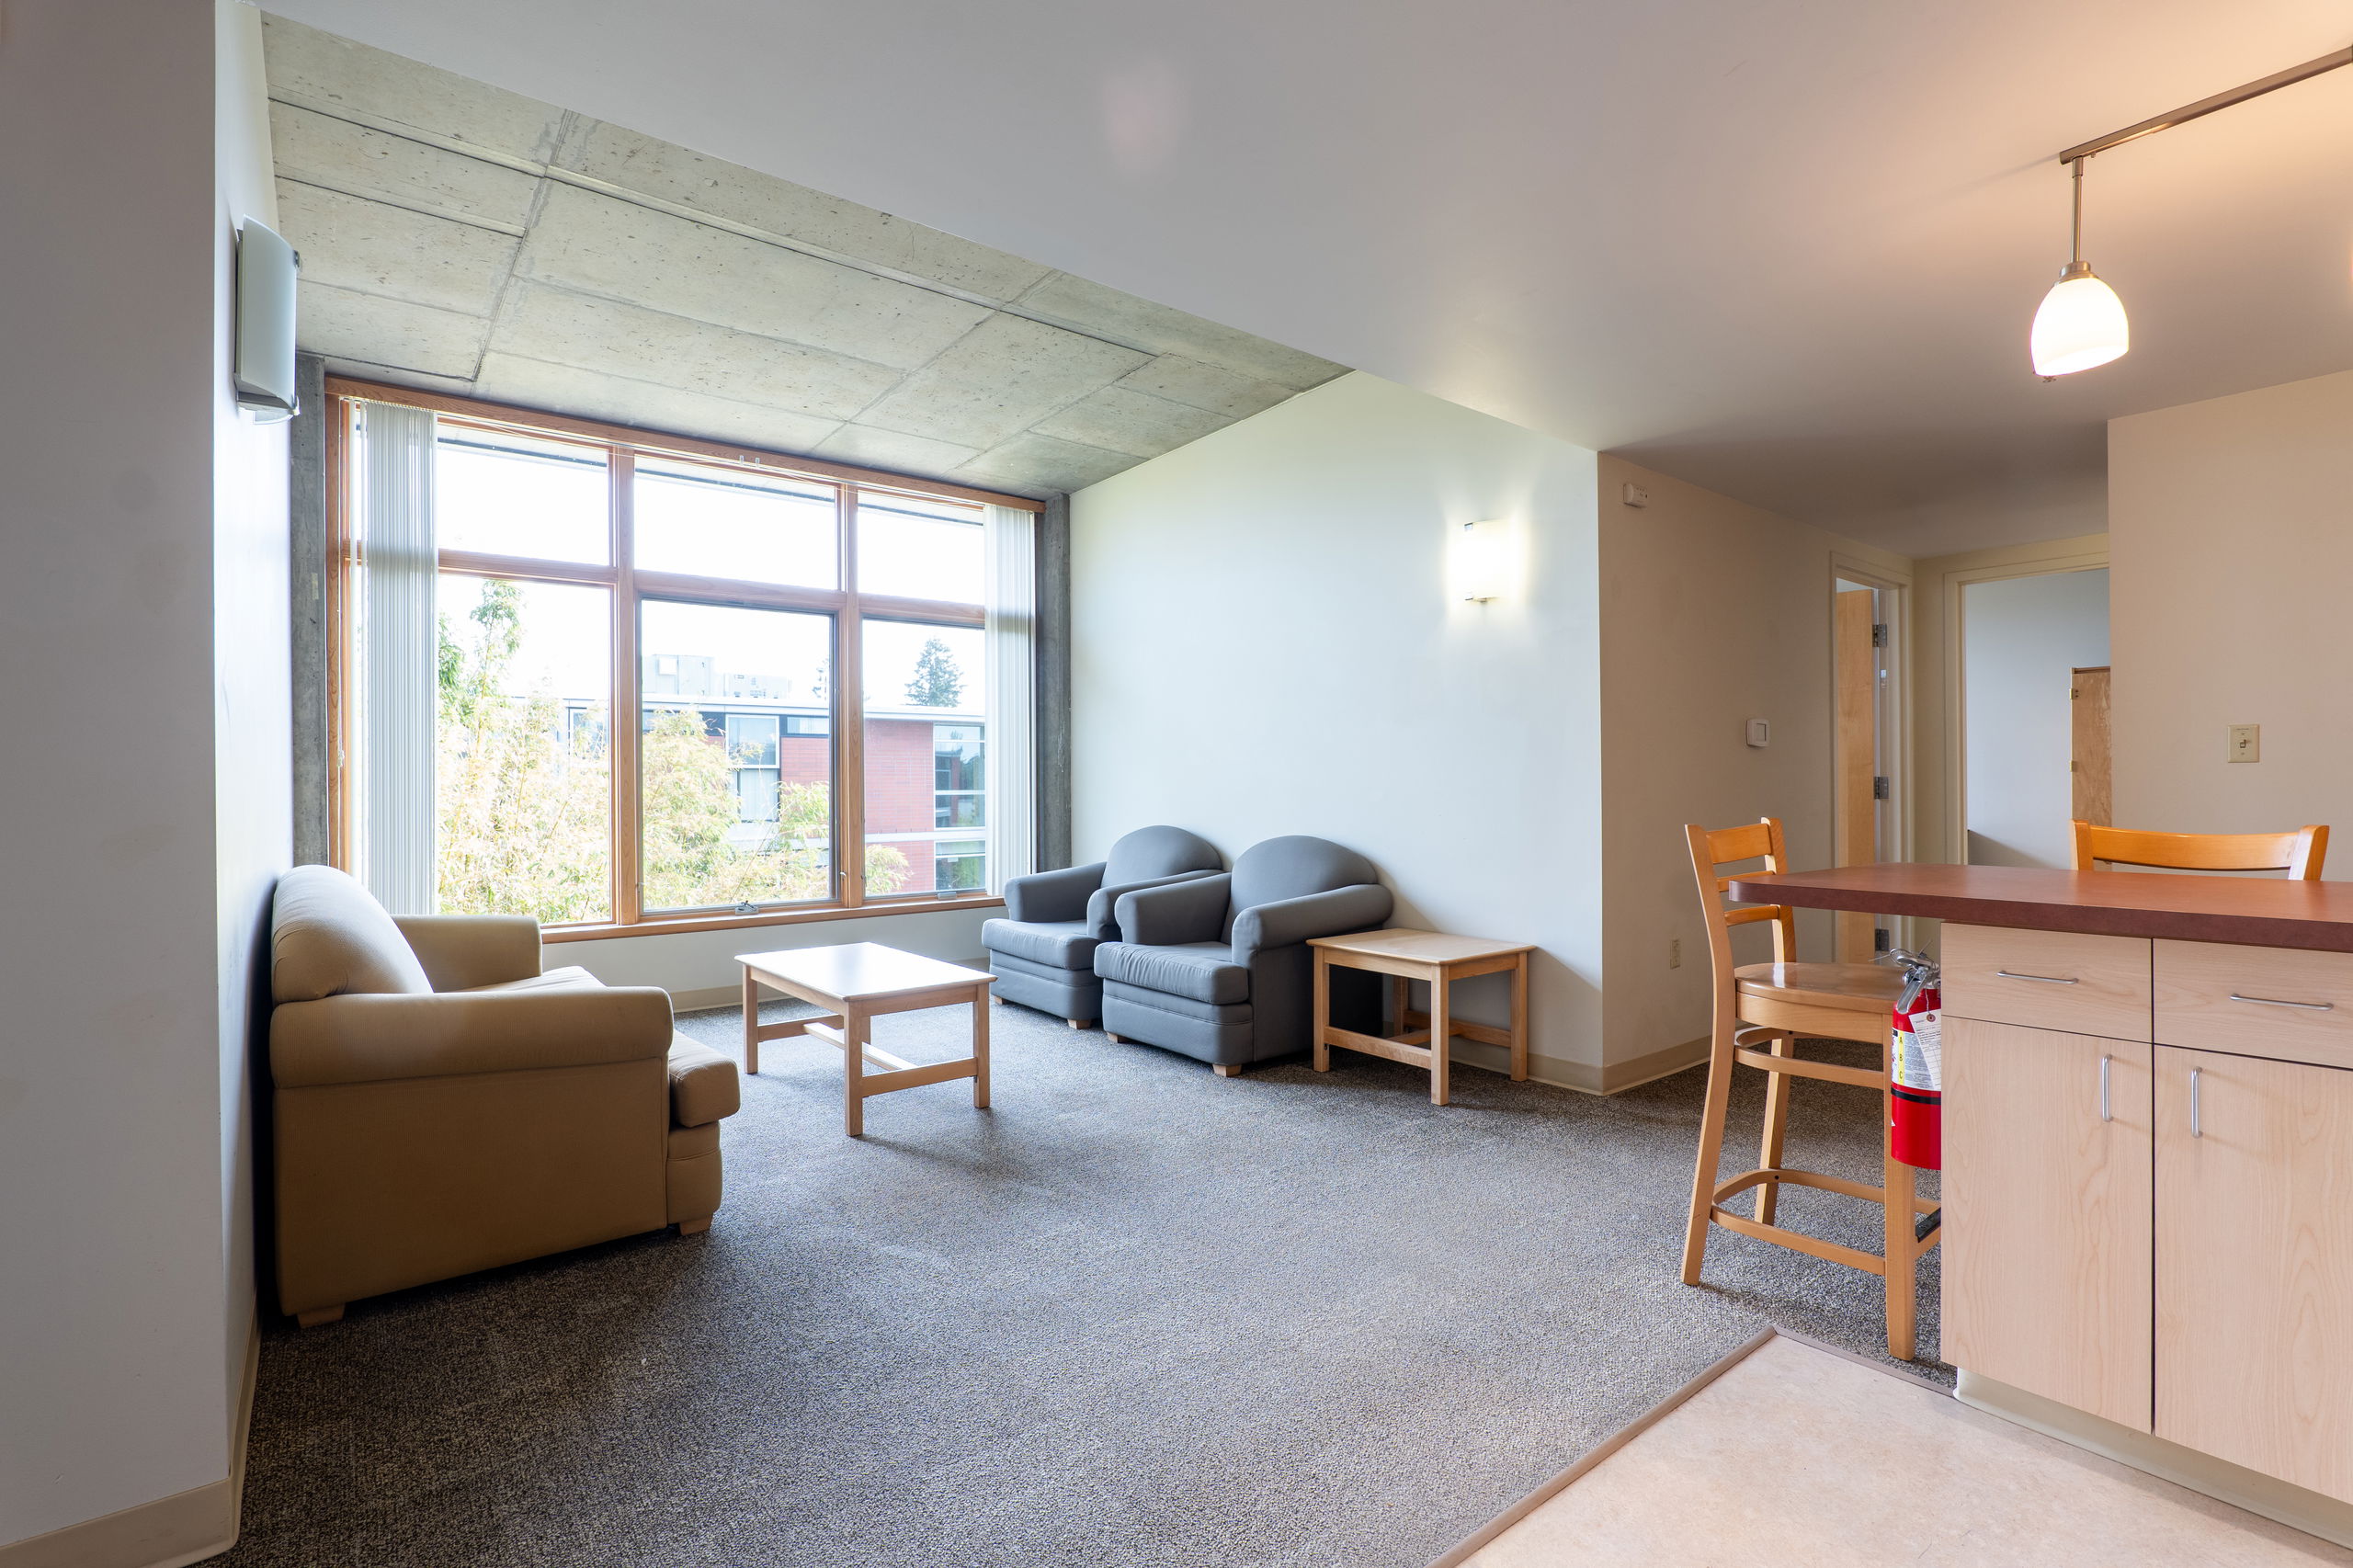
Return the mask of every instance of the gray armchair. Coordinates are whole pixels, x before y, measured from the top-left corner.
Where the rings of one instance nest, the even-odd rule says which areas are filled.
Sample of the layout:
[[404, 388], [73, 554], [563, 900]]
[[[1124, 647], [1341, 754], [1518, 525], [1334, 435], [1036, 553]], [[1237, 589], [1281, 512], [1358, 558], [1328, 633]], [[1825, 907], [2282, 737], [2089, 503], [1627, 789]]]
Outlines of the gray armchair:
[[1093, 953], [1106, 1031], [1194, 1056], [1231, 1076], [1246, 1064], [1306, 1050], [1311, 1033], [1313, 962], [1307, 938], [1380, 927], [1394, 904], [1368, 859], [1343, 846], [1311, 836], [1286, 836], [1257, 844], [1239, 857], [1232, 872], [1126, 893], [1117, 900], [1116, 917], [1122, 939], [1100, 943]]
[[1100, 1017], [1101, 984], [1093, 969], [1093, 954], [1100, 942], [1120, 937], [1114, 909], [1121, 894], [1217, 873], [1222, 864], [1219, 850], [1199, 835], [1165, 824], [1135, 830], [1117, 840], [1105, 861], [1012, 879], [1006, 885], [1006, 916], [983, 923], [983, 938], [990, 971], [999, 977], [993, 993], [1000, 999], [1031, 1006], [1064, 1017], [1073, 1028], [1084, 1028]]

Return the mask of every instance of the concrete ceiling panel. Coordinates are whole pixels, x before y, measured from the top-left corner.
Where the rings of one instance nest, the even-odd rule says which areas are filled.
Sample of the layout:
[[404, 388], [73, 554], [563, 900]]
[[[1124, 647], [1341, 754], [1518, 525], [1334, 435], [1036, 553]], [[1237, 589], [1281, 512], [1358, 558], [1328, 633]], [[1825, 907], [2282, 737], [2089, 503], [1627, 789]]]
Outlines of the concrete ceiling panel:
[[481, 357], [489, 324], [483, 318], [304, 279], [298, 288], [299, 342], [304, 349], [338, 358], [414, 370], [438, 377], [472, 379]]
[[1056, 272], [1022, 295], [1017, 303], [1023, 310], [1159, 354], [1176, 354], [1301, 391], [1343, 373], [1345, 367], [1251, 335], [1067, 274]]
[[885, 367], [635, 306], [531, 283], [518, 283], [508, 309], [494, 331], [492, 347], [500, 352], [691, 391], [834, 423], [854, 416], [899, 381], [897, 373]]
[[309, 184], [449, 217], [494, 224], [519, 233], [528, 222], [540, 178], [534, 175], [279, 101], [270, 105], [272, 148], [279, 175]]
[[1097, 392], [1032, 426], [1038, 434], [1141, 458], [1155, 456], [1209, 434], [1231, 422], [1226, 417], [1114, 383]]
[[986, 452], [959, 472], [959, 477], [978, 484], [1038, 487], [1047, 491], [1073, 492], [1107, 478], [1145, 460], [1028, 431]]
[[512, 267], [519, 241], [504, 233], [283, 179], [278, 181], [278, 219], [285, 236], [301, 255], [302, 277], [311, 281], [487, 318]]
[[915, 373], [858, 419], [863, 424], [988, 449], [1141, 366], [1148, 357], [1133, 350], [1007, 314], [996, 314]]
[[639, 428], [741, 442], [757, 448], [805, 452], [824, 441], [836, 425], [824, 419], [594, 370], [494, 352], [484, 358], [475, 392], [483, 398], [543, 410], [611, 421]]
[[352, 115], [409, 128], [433, 138], [478, 147], [500, 156], [543, 163], [556, 144], [563, 112], [553, 106], [331, 34], [268, 17], [264, 30], [266, 69], [273, 97], [324, 112]]
[[1235, 419], [1246, 417], [1269, 408], [1305, 389], [1263, 380], [1177, 355], [1162, 355], [1122, 380], [1121, 386]]
[[594, 122], [558, 156], [558, 165], [590, 177], [720, 219], [1000, 301], [1010, 300], [1048, 276], [1049, 267], [611, 124]]
[[789, 341], [904, 370], [926, 363], [993, 313], [990, 308], [590, 191], [553, 185], [519, 257], [519, 275], [647, 306], [707, 323]]
[[808, 451], [813, 455], [851, 464], [874, 467], [921, 477], [944, 478], [980, 455], [976, 448], [850, 423], [842, 426]]

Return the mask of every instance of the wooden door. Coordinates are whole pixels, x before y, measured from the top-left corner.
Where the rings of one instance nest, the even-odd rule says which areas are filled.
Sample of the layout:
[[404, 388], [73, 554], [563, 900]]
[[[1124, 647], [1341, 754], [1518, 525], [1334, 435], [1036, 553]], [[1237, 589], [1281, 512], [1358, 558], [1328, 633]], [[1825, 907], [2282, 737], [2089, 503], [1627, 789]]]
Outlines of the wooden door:
[[2156, 1085], [2155, 1432], [2161, 1437], [2340, 1500], [2353, 1501], [2353, 1071], [2159, 1046]]
[[2113, 825], [2111, 746], [2109, 723], [2110, 666], [2075, 668], [2071, 673], [2071, 761], [2073, 814], [2076, 819], [2098, 825]]
[[1944, 1017], [1942, 1352], [1948, 1363], [2144, 1432], [2151, 1430], [2151, 1045], [1952, 1017]]
[[[1835, 764], [1835, 819], [1836, 865], [1868, 865], [1878, 860], [1875, 775], [1877, 762], [1878, 659], [1873, 640], [1875, 593], [1869, 589], [1838, 590], [1834, 597], [1834, 677], [1836, 691]], [[1869, 962], [1874, 954], [1874, 917], [1869, 914], [1840, 912], [1835, 916], [1836, 957], [1842, 962]]]

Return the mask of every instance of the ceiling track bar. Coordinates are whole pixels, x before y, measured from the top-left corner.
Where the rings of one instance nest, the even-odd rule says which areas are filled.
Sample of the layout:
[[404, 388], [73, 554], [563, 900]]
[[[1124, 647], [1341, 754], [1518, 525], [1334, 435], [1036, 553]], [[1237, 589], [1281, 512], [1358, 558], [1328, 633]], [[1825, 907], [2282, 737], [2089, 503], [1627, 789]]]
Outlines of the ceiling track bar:
[[2172, 128], [2349, 64], [2353, 64], [2353, 45], [2272, 74], [2072, 147], [2057, 155], [2061, 164], [2075, 164], [2113, 147]]

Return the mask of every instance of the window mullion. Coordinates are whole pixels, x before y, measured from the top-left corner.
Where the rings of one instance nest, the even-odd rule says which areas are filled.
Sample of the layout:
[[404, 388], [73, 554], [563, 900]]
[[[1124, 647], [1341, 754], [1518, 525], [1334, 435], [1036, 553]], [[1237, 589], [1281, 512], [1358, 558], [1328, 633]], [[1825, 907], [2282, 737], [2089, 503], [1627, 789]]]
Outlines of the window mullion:
[[836, 786], [835, 793], [835, 862], [843, 906], [857, 907], [865, 903], [865, 823], [862, 627], [858, 580], [857, 485], [845, 483], [837, 491], [837, 528], [841, 585], [847, 597], [836, 619], [835, 672], [832, 683]]
[[611, 708], [608, 748], [611, 769], [613, 899], [617, 925], [636, 925], [642, 917], [641, 820], [641, 660], [638, 653], [638, 610], [634, 577], [634, 453], [630, 448], [617, 444], [609, 449], [611, 559], [613, 563]]

